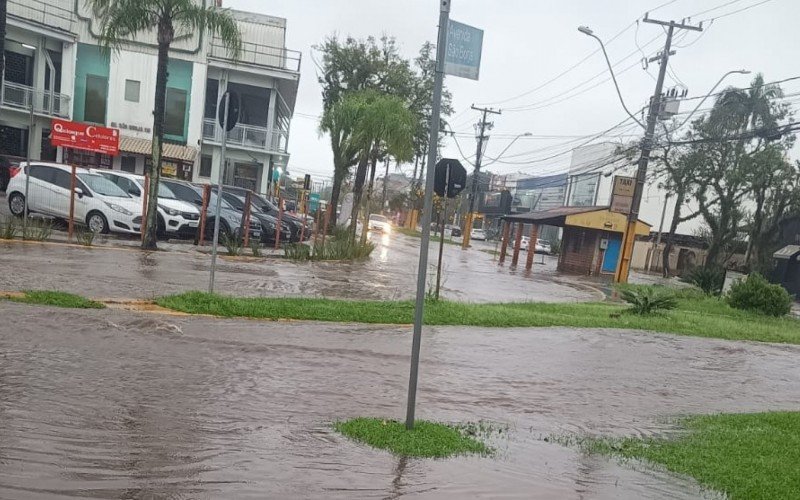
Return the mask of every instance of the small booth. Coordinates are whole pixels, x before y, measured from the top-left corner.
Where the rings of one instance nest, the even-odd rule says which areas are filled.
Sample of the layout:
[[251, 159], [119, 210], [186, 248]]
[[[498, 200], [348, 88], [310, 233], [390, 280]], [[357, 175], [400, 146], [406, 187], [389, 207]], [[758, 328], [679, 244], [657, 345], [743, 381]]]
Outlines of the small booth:
[[[622, 237], [627, 224], [627, 216], [610, 210], [609, 206], [585, 206], [581, 207], [561, 207], [544, 211], [506, 216], [503, 220], [503, 239], [499, 262], [504, 263], [509, 242], [512, 225], [516, 225], [515, 240], [513, 247], [512, 267], [518, 264], [520, 242], [523, 234], [530, 234], [531, 247], [536, 243], [539, 225], [549, 225], [563, 228], [563, 232], [557, 270], [568, 273], [586, 275], [613, 275], [616, 271], [621, 252]], [[636, 226], [636, 236], [649, 236], [651, 225], [639, 220]], [[534, 252], [529, 250], [525, 269], [531, 269]], [[531, 227], [526, 231], [526, 224]]]
[[773, 281], [783, 286], [790, 294], [795, 295], [800, 293], [800, 245], [787, 245], [773, 254], [776, 264]]

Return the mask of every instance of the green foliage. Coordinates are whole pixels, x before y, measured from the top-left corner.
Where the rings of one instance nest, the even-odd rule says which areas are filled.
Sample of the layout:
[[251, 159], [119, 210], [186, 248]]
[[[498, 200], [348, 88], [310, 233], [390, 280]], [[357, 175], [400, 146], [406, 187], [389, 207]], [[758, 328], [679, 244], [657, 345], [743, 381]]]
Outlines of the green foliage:
[[311, 249], [308, 245], [301, 243], [292, 243], [284, 245], [284, 254], [285, 258], [292, 260], [303, 261], [310, 260], [311, 254]]
[[791, 311], [791, 298], [787, 291], [779, 285], [769, 283], [764, 277], [757, 273], [752, 273], [744, 280], [737, 281], [731, 288], [726, 298], [731, 307], [760, 313], [771, 316], [785, 316]]
[[262, 253], [260, 243], [258, 239], [252, 238], [249, 240], [249, 244], [251, 251], [252, 255], [255, 257], [261, 257]]
[[[800, 344], [800, 320], [789, 317], [775, 318], [731, 308], [726, 302], [704, 296], [699, 291], [687, 290], [680, 292], [677, 309], [654, 315], [621, 314], [626, 308], [614, 303], [526, 303], [474, 304], [453, 302], [442, 300], [427, 305], [424, 310], [424, 324], [429, 325], [455, 325], [489, 327], [541, 327], [564, 326], [584, 328], [615, 328], [653, 331], [736, 340], [748, 340]], [[413, 322], [414, 305], [413, 301], [357, 301], [316, 298], [236, 298], [197, 292], [187, 293], [158, 298], [157, 303], [163, 307], [191, 314], [205, 314], [226, 317], [238, 317], [388, 324], [409, 324]]]
[[491, 451], [485, 444], [471, 437], [465, 435], [460, 429], [445, 424], [418, 420], [412, 430], [408, 430], [403, 423], [397, 421], [373, 418], [356, 418], [342, 422], [337, 422], [333, 424], [335, 430], [354, 440], [379, 449], [387, 450], [397, 455], [402, 456], [426, 458], [441, 458], [472, 453], [485, 454]]
[[726, 414], [691, 417], [680, 422], [685, 430], [677, 439], [653, 438], [591, 439], [555, 439], [565, 444], [576, 444], [587, 452], [622, 457], [628, 459], [642, 459], [665, 467], [672, 472], [693, 477], [704, 486], [725, 493], [727, 498], [760, 500], [796, 498], [800, 487], [800, 477], [797, 473], [797, 465], [800, 461], [800, 412], [769, 412], [748, 414]]
[[648, 286], [630, 286], [619, 288], [620, 297], [631, 306], [629, 310], [635, 314], [644, 315], [651, 314], [655, 312], [674, 309], [678, 306], [677, 301], [673, 293], [660, 287]]
[[87, 229], [85, 230], [78, 230], [76, 236], [77, 240], [79, 244], [87, 247], [91, 247], [94, 239], [97, 233], [93, 231]]
[[96, 309], [105, 308], [104, 304], [70, 293], [55, 291], [32, 291], [25, 291], [23, 297], [12, 297], [8, 299], [17, 302], [31, 304], [46, 305], [67, 308]]
[[241, 254], [243, 247], [243, 240], [237, 236], [224, 231], [220, 231], [220, 241], [226, 249], [226, 251], [229, 256], [238, 256]]
[[694, 267], [685, 279], [685, 281], [696, 286], [707, 295], [712, 296], [718, 296], [721, 294], [724, 282], [724, 271], [721, 267], [712, 265]]
[[0, 225], [0, 239], [11, 240], [15, 238], [20, 231], [19, 225], [17, 223], [14, 217], [5, 217]]
[[24, 240], [43, 241], [47, 240], [52, 235], [52, 221], [48, 219], [31, 218], [27, 220], [22, 232]]

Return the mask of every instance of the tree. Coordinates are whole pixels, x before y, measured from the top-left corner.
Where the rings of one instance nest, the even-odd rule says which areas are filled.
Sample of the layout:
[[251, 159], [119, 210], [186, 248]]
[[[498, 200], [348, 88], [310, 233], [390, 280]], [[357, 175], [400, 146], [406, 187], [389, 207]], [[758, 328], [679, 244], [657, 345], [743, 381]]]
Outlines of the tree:
[[100, 41], [106, 49], [119, 51], [125, 43], [136, 37], [154, 30], [157, 37], [158, 59], [153, 117], [152, 161], [148, 169], [150, 179], [145, 219], [146, 229], [142, 245], [144, 249], [155, 249], [157, 245], [157, 221], [158, 191], [162, 161], [162, 147], [164, 131], [168, 58], [171, 45], [176, 38], [206, 31], [218, 36], [230, 52], [237, 58], [241, 47], [241, 34], [235, 21], [228, 11], [211, 6], [199, 5], [192, 0], [86, 0], [101, 22]]
[[334, 176], [330, 199], [334, 217], [336, 221], [336, 213], [343, 182], [349, 176], [350, 168], [356, 164], [358, 151], [354, 144], [352, 134], [358, 119], [358, 108], [349, 104], [345, 100], [341, 100], [325, 110], [321, 120], [319, 130], [329, 134], [334, 164]]

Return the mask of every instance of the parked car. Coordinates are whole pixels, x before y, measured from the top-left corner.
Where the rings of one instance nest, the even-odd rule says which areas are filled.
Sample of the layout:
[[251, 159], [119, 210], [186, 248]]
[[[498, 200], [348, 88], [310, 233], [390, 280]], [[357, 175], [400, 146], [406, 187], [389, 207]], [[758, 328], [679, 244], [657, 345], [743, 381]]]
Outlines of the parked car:
[[[270, 215], [260, 210], [255, 202], [251, 200], [251, 219], [256, 218], [261, 224], [263, 230], [261, 240], [264, 244], [274, 244], [276, 239], [277, 218]], [[228, 188], [223, 188], [222, 197], [233, 209], [243, 215], [245, 207], [246, 195], [240, 195], [235, 192], [229, 191]], [[292, 240], [292, 236], [291, 225], [286, 221], [281, 220], [281, 232], [280, 241], [287, 242], [291, 242], [299, 240], [299, 235], [297, 240]], [[218, 191], [215, 187], [213, 192], [217, 193]]]
[[537, 239], [534, 249], [535, 253], [551, 255], [552, 253], [552, 248], [550, 242], [546, 240]]
[[452, 237], [462, 237], [462, 233], [461, 228], [455, 225], [446, 225], [445, 228], [445, 235], [449, 234]]
[[[85, 223], [91, 231], [105, 234], [111, 231], [123, 233], [140, 233], [142, 206], [120, 187], [106, 178], [79, 167], [76, 171], [75, 189], [74, 220]], [[29, 167], [26, 163], [21, 164], [22, 168], [10, 179], [7, 189], [8, 202], [11, 213], [16, 216], [23, 216], [25, 208], [25, 190], [26, 178], [30, 176], [28, 188], [28, 211], [62, 219], [69, 218], [70, 198], [70, 191], [72, 179], [71, 166], [45, 162], [31, 162]]]
[[385, 233], [391, 233], [392, 228], [390, 222], [387, 217], [379, 214], [370, 214], [368, 222], [368, 230], [373, 231], [379, 231]]
[[[290, 214], [285, 210], [281, 214], [278, 207], [268, 199], [262, 195], [253, 192], [252, 199], [254, 204], [263, 212], [277, 218], [280, 213], [282, 223], [286, 222], [290, 225], [292, 234], [291, 241], [299, 241], [302, 234], [305, 239], [309, 239], [312, 234], [312, 229], [309, 225], [303, 229], [304, 224], [303, 220]], [[225, 190], [235, 193], [241, 196], [246, 196], [247, 190], [239, 187], [225, 186]]]
[[472, 229], [471, 232], [471, 239], [473, 240], [482, 241], [486, 241], [487, 237], [485, 231], [482, 229]]
[[[158, 235], [187, 236], [194, 236], [198, 227], [200, 216], [199, 208], [192, 204], [178, 199], [171, 189], [160, 181], [158, 192]], [[126, 192], [142, 206], [145, 181], [144, 176], [119, 171], [99, 170], [90, 170], [93, 172], [108, 178]]]
[[530, 238], [527, 236], [522, 236], [520, 242], [520, 250], [525, 251], [529, 250]]
[[[160, 180], [172, 191], [179, 200], [185, 201], [201, 208], [203, 203], [203, 188], [184, 181], [169, 179]], [[220, 216], [220, 234], [234, 235], [239, 236], [241, 223], [241, 215], [222, 198]], [[212, 191], [206, 211], [205, 238], [208, 240], [212, 239], [215, 226], [215, 213], [218, 197]], [[249, 231], [251, 238], [255, 238], [260, 240], [262, 232], [261, 224], [257, 219], [251, 218]]]

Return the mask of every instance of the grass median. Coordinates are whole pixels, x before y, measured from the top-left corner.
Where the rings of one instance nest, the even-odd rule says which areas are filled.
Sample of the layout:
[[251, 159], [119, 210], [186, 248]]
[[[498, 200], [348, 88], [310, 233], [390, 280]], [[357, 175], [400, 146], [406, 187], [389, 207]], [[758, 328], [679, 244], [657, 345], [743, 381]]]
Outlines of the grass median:
[[335, 430], [356, 441], [366, 444], [375, 448], [387, 450], [397, 455], [403, 456], [429, 458], [439, 458], [472, 453], [484, 454], [490, 452], [485, 444], [471, 437], [467, 436], [457, 428], [445, 424], [425, 421], [417, 421], [413, 430], [407, 430], [402, 422], [372, 418], [357, 418], [342, 422], [338, 422], [333, 425]]
[[796, 471], [800, 463], [800, 412], [770, 412], [753, 414], [728, 414], [692, 417], [681, 422], [685, 432], [675, 439], [652, 438], [648, 439], [629, 438], [619, 439], [588, 439], [580, 442], [580, 447], [588, 452], [643, 460], [660, 465], [673, 472], [693, 477], [703, 485], [725, 493], [729, 499], [787, 499], [800, 497], [800, 474]]
[[[397, 227], [392, 230], [410, 237], [421, 238], [421, 232], [414, 229], [405, 228]], [[441, 238], [432, 231], [431, 230], [430, 242], [440, 242]], [[444, 243], [454, 245], [461, 245], [461, 242], [455, 241], [451, 238], [445, 238]]]
[[106, 307], [103, 303], [88, 299], [78, 295], [64, 292], [54, 291], [32, 291], [24, 291], [22, 296], [12, 296], [6, 297], [11, 301], [29, 304], [45, 305], [66, 308], [99, 309]]
[[[636, 315], [625, 312], [626, 306], [607, 302], [583, 303], [533, 303], [477, 304], [442, 301], [430, 302], [425, 306], [424, 323], [428, 325], [456, 325], [486, 327], [541, 327], [556, 326], [633, 329], [727, 339], [800, 344], [800, 320], [789, 318], [773, 318], [734, 309], [721, 300], [699, 296], [678, 299], [678, 308], [664, 313], [648, 315]], [[414, 303], [410, 301], [353, 301], [316, 298], [238, 298], [200, 292], [190, 292], [156, 299], [157, 304], [166, 308], [192, 314], [205, 314], [224, 317], [235, 317], [387, 324], [410, 324], [413, 320]]]

